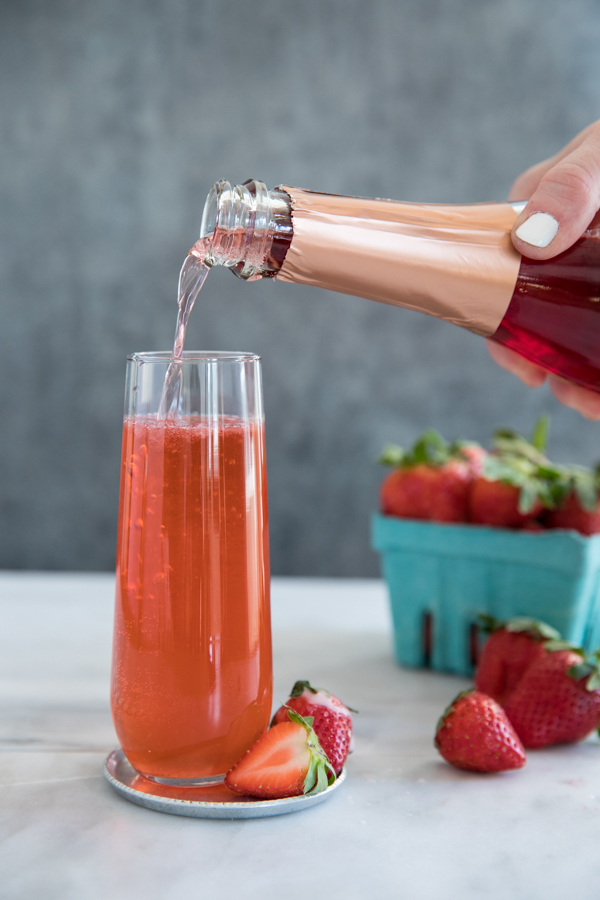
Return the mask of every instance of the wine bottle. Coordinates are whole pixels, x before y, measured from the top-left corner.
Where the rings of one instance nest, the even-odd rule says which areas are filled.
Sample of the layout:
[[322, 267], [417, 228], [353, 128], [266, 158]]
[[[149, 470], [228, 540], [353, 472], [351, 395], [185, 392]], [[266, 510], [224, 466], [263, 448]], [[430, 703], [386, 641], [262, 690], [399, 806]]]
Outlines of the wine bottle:
[[258, 180], [234, 186], [222, 180], [213, 186], [205, 204], [199, 243], [208, 265], [226, 265], [239, 277], [249, 280], [265, 277], [319, 287], [411, 309], [444, 319], [506, 346], [553, 373], [600, 393], [600, 213], [573, 247], [550, 260], [539, 261], [520, 256], [511, 242], [511, 228], [526, 203], [425, 204], [327, 194], [285, 186], [270, 191]]

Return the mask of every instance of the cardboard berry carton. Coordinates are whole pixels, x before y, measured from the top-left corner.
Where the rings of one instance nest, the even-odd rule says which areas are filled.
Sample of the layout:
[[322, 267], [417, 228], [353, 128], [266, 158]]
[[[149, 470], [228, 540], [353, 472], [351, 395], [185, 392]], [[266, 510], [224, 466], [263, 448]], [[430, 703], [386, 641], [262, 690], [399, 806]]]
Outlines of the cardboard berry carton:
[[478, 615], [487, 614], [504, 621], [521, 615], [541, 619], [556, 628], [567, 641], [591, 651], [600, 645], [600, 534], [582, 532], [599, 531], [598, 471], [552, 465], [545, 454], [548, 425], [546, 418], [537, 423], [531, 442], [508, 430], [497, 431], [491, 453], [464, 442], [448, 444], [433, 431], [426, 432], [409, 452], [387, 447], [381, 461], [394, 468], [381, 486], [380, 512], [372, 521], [372, 546], [380, 553], [383, 574], [390, 593], [396, 657], [401, 664], [469, 675], [473, 670], [483, 636], [478, 633]]
[[531, 532], [470, 525], [426, 522], [375, 514], [372, 521], [372, 545], [381, 555], [382, 572], [388, 586], [393, 621], [395, 654], [399, 663], [411, 667], [429, 666], [433, 669], [470, 675], [476, 662], [480, 637], [477, 630], [478, 614], [487, 613], [502, 621], [523, 615], [541, 619], [556, 628], [566, 640], [589, 651], [600, 645], [600, 535], [585, 536], [574, 531], [554, 530]]

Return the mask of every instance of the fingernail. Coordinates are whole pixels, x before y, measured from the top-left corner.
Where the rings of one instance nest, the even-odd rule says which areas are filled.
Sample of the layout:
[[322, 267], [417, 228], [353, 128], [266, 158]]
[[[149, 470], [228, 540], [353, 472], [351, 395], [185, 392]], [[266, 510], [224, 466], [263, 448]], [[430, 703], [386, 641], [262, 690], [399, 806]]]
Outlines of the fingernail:
[[554, 217], [549, 214], [538, 212], [533, 214], [523, 223], [519, 227], [516, 231], [516, 237], [533, 246], [544, 248], [548, 246], [557, 234], [559, 227], [559, 223]]

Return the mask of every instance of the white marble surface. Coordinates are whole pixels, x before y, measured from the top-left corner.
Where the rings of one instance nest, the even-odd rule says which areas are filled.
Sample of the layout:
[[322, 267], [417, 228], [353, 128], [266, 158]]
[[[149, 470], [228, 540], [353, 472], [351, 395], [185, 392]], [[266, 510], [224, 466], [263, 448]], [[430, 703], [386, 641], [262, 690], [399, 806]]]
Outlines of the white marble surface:
[[440, 760], [431, 744], [438, 713], [465, 683], [461, 678], [401, 670], [392, 662], [385, 591], [379, 582], [275, 579], [273, 593], [276, 696], [282, 697], [300, 676], [328, 687], [362, 712], [356, 718], [357, 750], [349, 762], [347, 783], [330, 801], [310, 811], [273, 819], [235, 822], [178, 818], [140, 809], [117, 796], [100, 776], [102, 761], [115, 742], [107, 701], [112, 609], [111, 576], [0, 573], [0, 899], [7, 900], [178, 900], [185, 898], [303, 898], [307, 897], [435, 900], [595, 898], [600, 895], [600, 746], [595, 738], [579, 746], [532, 753], [524, 771], [497, 776], [478, 776], [457, 772]]

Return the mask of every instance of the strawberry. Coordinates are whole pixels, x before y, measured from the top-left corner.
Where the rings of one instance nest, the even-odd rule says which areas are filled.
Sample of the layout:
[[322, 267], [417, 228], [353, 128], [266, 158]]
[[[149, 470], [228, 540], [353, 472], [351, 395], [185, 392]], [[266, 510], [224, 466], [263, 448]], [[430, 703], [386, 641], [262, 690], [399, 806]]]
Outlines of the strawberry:
[[478, 691], [471, 690], [460, 693], [446, 710], [436, 726], [435, 746], [446, 761], [459, 768], [479, 772], [495, 772], [520, 768], [525, 765], [526, 759], [522, 744], [500, 705], [490, 697]]
[[305, 719], [292, 710], [287, 710], [288, 720], [272, 727], [256, 742], [226, 775], [224, 784], [235, 793], [265, 799], [275, 799], [317, 793], [324, 790], [335, 781], [335, 774], [319, 743], [310, 718]]
[[408, 452], [392, 444], [386, 447], [379, 461], [394, 468], [380, 487], [380, 508], [385, 515], [441, 522], [462, 522], [537, 532], [547, 527], [573, 529], [585, 534], [600, 533], [600, 465], [593, 470], [575, 466], [564, 466], [551, 463], [545, 453], [550, 418], [543, 416], [537, 422], [530, 441], [509, 428], [495, 431], [492, 452], [488, 453], [476, 443], [463, 441], [448, 443], [435, 431], [427, 430]]
[[557, 743], [570, 743], [582, 740], [600, 724], [600, 675], [597, 654], [585, 660], [582, 651], [570, 647], [563, 642], [546, 643], [546, 651], [543, 656], [532, 663], [507, 701], [505, 711], [519, 737], [526, 748], [538, 748]]
[[305, 718], [312, 717], [312, 726], [324, 751], [337, 775], [341, 772], [349, 752], [352, 739], [352, 720], [351, 711], [336, 697], [323, 689], [314, 689], [308, 681], [297, 681], [293, 686], [289, 700], [274, 715], [271, 724], [273, 726], [286, 721], [289, 707]]
[[436, 431], [429, 430], [424, 433], [408, 453], [395, 446], [388, 446], [380, 458], [381, 463], [395, 466], [394, 470], [384, 481], [380, 490], [380, 506], [384, 514], [416, 519], [423, 519], [441, 522], [466, 522], [468, 490], [474, 468], [480, 465], [480, 456], [484, 451], [473, 444], [463, 445], [462, 441], [448, 444]]
[[380, 492], [381, 509], [384, 514], [398, 516], [404, 518], [423, 519], [441, 522], [465, 522], [467, 513], [467, 490], [470, 479], [467, 464], [452, 461], [436, 468], [422, 464], [409, 469], [397, 469], [384, 480]]
[[529, 527], [541, 513], [543, 508], [540, 500], [534, 500], [532, 504], [527, 506], [527, 512], [521, 512], [519, 508], [520, 487], [497, 480], [489, 480], [483, 476], [474, 480], [470, 489], [468, 510], [468, 519], [471, 523], [506, 528], [522, 528]]
[[575, 530], [585, 535], [589, 535], [600, 532], [600, 476], [598, 468], [591, 470], [576, 466], [566, 468], [566, 475], [569, 481], [569, 491], [555, 509], [548, 512], [545, 518], [545, 524], [549, 527]]
[[582, 507], [575, 493], [572, 493], [559, 509], [548, 511], [545, 520], [546, 527], [574, 530], [586, 536], [600, 532], [600, 504], [596, 504], [594, 509], [590, 511]]
[[475, 683], [477, 690], [487, 694], [503, 706], [531, 664], [546, 653], [544, 641], [561, 639], [559, 633], [548, 625], [538, 620], [524, 617], [516, 618], [504, 623], [497, 622], [490, 617], [481, 616], [482, 628], [492, 631], [482, 650], [475, 675]]
[[545, 508], [553, 508], [564, 490], [565, 480], [563, 469], [552, 465], [544, 454], [548, 431], [548, 417], [542, 417], [537, 423], [530, 442], [513, 430], [501, 429], [496, 431], [494, 437], [494, 451], [484, 459], [482, 474], [472, 482], [469, 497], [469, 521], [476, 524], [483, 524], [495, 527], [537, 529], [539, 518]]

